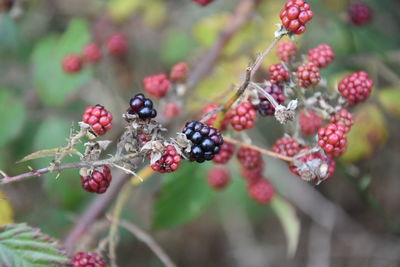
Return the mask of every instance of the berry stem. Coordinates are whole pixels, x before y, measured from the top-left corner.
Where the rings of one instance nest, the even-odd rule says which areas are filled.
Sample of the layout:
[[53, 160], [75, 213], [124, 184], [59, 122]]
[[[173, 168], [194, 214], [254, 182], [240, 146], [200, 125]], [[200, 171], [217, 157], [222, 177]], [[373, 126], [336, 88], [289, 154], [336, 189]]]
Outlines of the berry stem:
[[294, 158], [285, 156], [282, 155], [269, 150], [264, 149], [257, 146], [245, 143], [228, 137], [224, 136], [224, 140], [230, 143], [238, 145], [238, 146], [250, 148], [261, 153], [287, 162], [292, 162]]
[[280, 34], [279, 36], [275, 37], [274, 41], [270, 44], [267, 48], [257, 59], [251, 71], [251, 78], [253, 78], [253, 77], [257, 71], [261, 66], [264, 60], [267, 56], [277, 44], [284, 35], [285, 34]]

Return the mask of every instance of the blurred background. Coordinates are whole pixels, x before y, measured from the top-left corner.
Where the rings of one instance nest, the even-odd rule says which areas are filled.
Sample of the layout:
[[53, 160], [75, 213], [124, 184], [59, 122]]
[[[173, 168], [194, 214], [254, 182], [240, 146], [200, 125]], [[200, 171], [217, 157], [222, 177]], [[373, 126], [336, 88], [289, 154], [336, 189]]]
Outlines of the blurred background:
[[[318, 186], [305, 183], [290, 173], [285, 163], [266, 157], [266, 174], [280, 193], [279, 200], [267, 207], [258, 205], [248, 199], [245, 182], [240, 177], [235, 159], [229, 164], [233, 182], [223, 192], [214, 192], [207, 184], [205, 177], [210, 164], [185, 166], [173, 175], [155, 176], [135, 190], [122, 216], [150, 233], [179, 266], [400, 266], [400, 167], [399, 163], [400, 135], [400, 0], [365, 0], [373, 15], [370, 23], [360, 26], [350, 24], [347, 11], [351, 0], [309, 0], [315, 15], [304, 34], [295, 38], [302, 54], [321, 43], [330, 43], [336, 54], [336, 61], [321, 73], [332, 91], [345, 74], [365, 69], [375, 81], [373, 97], [353, 110], [356, 122], [350, 134], [348, 151], [339, 159], [334, 178]], [[185, 60], [193, 70], [219, 37], [219, 33], [232, 23], [232, 15], [241, 0], [217, 0], [203, 8], [189, 0], [17, 0], [12, 10], [0, 12], [0, 169], [11, 176], [27, 171], [29, 166], [36, 168], [48, 166], [50, 158], [15, 164], [18, 160], [35, 151], [64, 145], [72, 123], [77, 124], [86, 106], [101, 103], [114, 114], [113, 129], [104, 137], [115, 141], [122, 132], [124, 124], [120, 115], [125, 111], [132, 96], [142, 90], [142, 81], [145, 76], [161, 72], [168, 72], [174, 64]], [[62, 241], [94, 197], [81, 189], [78, 170], [67, 170], [57, 177], [53, 174], [0, 188], [0, 225], [15, 222], [27, 222]], [[225, 46], [214, 68], [187, 96], [186, 109], [179, 121], [199, 117], [198, 110], [208, 102], [241, 81], [243, 71], [252, 60], [271, 43], [284, 1], [257, 1], [244, 23]], [[80, 52], [86, 43], [93, 41], [102, 44], [112, 33], [122, 32], [128, 39], [128, 54], [118, 58], [105, 55], [100, 64], [85, 68], [78, 74], [68, 75], [63, 72], [61, 62], [67, 54]], [[118, 250], [119, 266], [163, 266], [145, 245], [122, 229]], [[257, 145], [268, 148], [285, 130], [272, 118], [261, 118], [249, 134]], [[99, 220], [85, 233], [77, 249], [95, 249], [100, 239], [107, 235], [107, 221]], [[279, 62], [274, 52], [265, 61], [260, 76], [265, 75], [267, 66]], [[170, 134], [179, 131], [182, 124], [170, 125]], [[79, 158], [71, 156], [66, 162], [76, 162]]]

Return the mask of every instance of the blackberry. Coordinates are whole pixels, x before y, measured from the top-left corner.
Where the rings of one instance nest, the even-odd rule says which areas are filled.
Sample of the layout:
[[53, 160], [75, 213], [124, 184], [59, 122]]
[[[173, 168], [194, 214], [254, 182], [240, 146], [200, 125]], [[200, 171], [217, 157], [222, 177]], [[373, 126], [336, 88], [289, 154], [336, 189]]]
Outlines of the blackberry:
[[126, 111], [130, 114], [136, 114], [142, 120], [155, 118], [157, 116], [157, 112], [153, 107], [153, 102], [142, 94], [136, 94], [130, 101], [130, 108]]
[[229, 173], [225, 168], [221, 167], [216, 167], [212, 169], [209, 172], [207, 178], [209, 186], [216, 190], [220, 190], [224, 188], [228, 185], [230, 181], [230, 177]]
[[335, 60], [335, 55], [332, 48], [327, 44], [322, 44], [308, 51], [308, 60], [313, 63], [318, 66], [316, 67], [322, 68], [326, 67]]
[[290, 0], [286, 2], [284, 9], [280, 13], [280, 17], [285, 28], [295, 34], [301, 34], [305, 32], [306, 28], [305, 24], [313, 18], [313, 13], [309, 4], [303, 0]]
[[230, 160], [233, 155], [235, 150], [235, 146], [232, 144], [226, 141], [221, 145], [221, 147], [220, 152], [216, 154], [213, 160], [214, 163], [221, 164], [225, 164]]
[[102, 58], [101, 49], [97, 44], [93, 43], [89, 43], [89, 44], [85, 46], [83, 53], [83, 57], [85, 62], [92, 63], [98, 63], [101, 59]]
[[343, 78], [340, 82], [338, 86], [339, 93], [347, 100], [350, 106], [352, 106], [356, 104], [364, 101], [369, 98], [371, 92], [374, 85], [373, 80], [369, 77], [367, 72], [363, 71], [359, 71], [349, 75]]
[[112, 178], [111, 172], [108, 166], [104, 165], [102, 169], [103, 170], [95, 170], [90, 176], [86, 176], [86, 177], [81, 176], [82, 187], [88, 192], [100, 194], [105, 193], [109, 186], [111, 182]]
[[104, 106], [98, 104], [94, 107], [90, 106], [85, 109], [84, 113], [82, 117], [82, 121], [90, 125], [92, 130], [98, 135], [102, 135], [112, 128], [112, 113], [108, 111], [104, 108]]
[[280, 60], [284, 62], [288, 62], [294, 59], [295, 56], [297, 52], [297, 48], [295, 44], [292, 42], [285, 40], [278, 42], [277, 53], [277, 54]]
[[75, 54], [72, 54], [65, 56], [62, 62], [62, 67], [65, 72], [69, 74], [74, 74], [80, 72], [82, 68], [83, 64], [82, 65], [82, 60], [80, 56]]
[[257, 151], [250, 148], [245, 147], [241, 147], [237, 153], [237, 158], [242, 167], [246, 169], [254, 169], [258, 168], [264, 164], [263, 159], [261, 153]]
[[288, 137], [284, 137], [282, 138], [277, 140], [273, 146], [272, 149], [274, 152], [285, 156], [292, 157], [297, 154], [298, 154], [301, 148], [301, 146], [297, 141], [292, 138]]
[[298, 79], [298, 82], [300, 86], [306, 88], [317, 85], [320, 81], [320, 71], [318, 67], [314, 63], [310, 62], [307, 62], [298, 67], [296, 74]]
[[339, 124], [330, 123], [324, 127], [318, 130], [318, 144], [326, 153], [334, 155], [335, 157], [339, 156], [346, 150], [347, 142], [347, 138], [345, 132], [345, 127]]
[[[202, 112], [202, 117], [204, 117], [207, 113], [211, 112], [215, 109], [219, 107], [218, 105], [208, 104], [206, 104], [203, 109]], [[228, 115], [230, 114], [227, 114], [223, 119], [221, 123], [220, 130], [223, 131], [225, 130], [229, 123], [229, 120]], [[213, 126], [218, 116], [218, 113], [215, 114], [208, 118], [210, 119], [205, 121], [205, 123], [211, 126]]]
[[313, 135], [313, 134], [317, 133], [318, 129], [322, 126], [324, 119], [312, 110], [304, 110], [300, 112], [299, 117], [299, 122], [301, 131], [304, 135], [309, 136]]
[[193, 0], [191, 1], [195, 2], [201, 6], [205, 6], [209, 4], [215, 0]]
[[248, 184], [250, 184], [254, 183], [263, 178], [264, 167], [264, 163], [261, 164], [261, 165], [256, 168], [252, 169], [247, 169], [243, 167], [241, 169], [241, 176], [246, 180]]
[[340, 124], [344, 129], [345, 133], [347, 133], [349, 132], [351, 127], [354, 123], [353, 117], [351, 113], [346, 109], [342, 108], [342, 109], [338, 111], [338, 112], [331, 116], [330, 121], [331, 123]]
[[361, 26], [366, 24], [370, 22], [372, 18], [372, 11], [370, 7], [366, 4], [361, 2], [356, 2], [351, 4], [348, 10], [349, 17], [351, 22], [355, 25], [357, 26]]
[[[264, 95], [260, 94], [259, 95], [260, 103], [256, 106], [255, 107], [258, 112], [261, 116], [273, 116], [275, 112], [275, 108], [273, 106]], [[286, 98], [284, 94], [281, 86], [273, 84], [273, 85], [264, 87], [266, 88], [263, 89], [272, 96], [278, 103], [278, 104], [282, 104], [285, 102]]]
[[127, 41], [126, 36], [120, 33], [117, 33], [110, 36], [107, 41], [107, 48], [109, 53], [115, 56], [121, 56], [126, 54], [128, 48], [127, 45]]
[[165, 96], [168, 92], [171, 86], [171, 84], [166, 74], [162, 73], [158, 73], [160, 74], [151, 75], [144, 78], [143, 83], [144, 88], [147, 93], [157, 99], [159, 99]]
[[158, 160], [153, 164], [152, 163], [151, 168], [155, 171], [162, 173], [167, 173], [172, 172], [178, 169], [181, 158], [179, 154], [177, 152], [174, 146], [170, 145], [168, 145], [165, 149], [164, 155]]
[[104, 267], [107, 265], [106, 264], [103, 258], [98, 254], [94, 252], [79, 252], [74, 255], [74, 256], [72, 260], [73, 267]]
[[281, 64], [274, 64], [276, 65], [271, 65], [268, 70], [270, 74], [270, 80], [271, 84], [279, 84], [283, 82], [288, 81], [290, 76], [289, 71], [285, 69], [285, 67]]
[[228, 117], [232, 126], [236, 131], [240, 131], [253, 128], [255, 125], [256, 116], [257, 112], [256, 111], [253, 107], [250, 102], [243, 102], [236, 108], [229, 111]]
[[250, 197], [256, 202], [264, 205], [270, 203], [273, 198], [275, 195], [275, 190], [272, 184], [266, 179], [260, 179], [254, 183], [249, 184], [248, 187], [248, 192]]
[[212, 160], [216, 154], [220, 152], [221, 146], [224, 142], [220, 131], [204, 123], [196, 121], [186, 122], [183, 132], [186, 136], [193, 144], [191, 148], [190, 157], [190, 161], [196, 161], [200, 163], [208, 160]]
[[188, 65], [184, 62], [180, 62], [173, 66], [170, 72], [170, 80], [173, 82], [183, 83], [186, 81], [188, 74], [189, 70]]
[[166, 118], [171, 119], [176, 117], [180, 115], [181, 114], [181, 110], [179, 106], [174, 102], [171, 101], [167, 103], [166, 104], [163, 110], [163, 114]]

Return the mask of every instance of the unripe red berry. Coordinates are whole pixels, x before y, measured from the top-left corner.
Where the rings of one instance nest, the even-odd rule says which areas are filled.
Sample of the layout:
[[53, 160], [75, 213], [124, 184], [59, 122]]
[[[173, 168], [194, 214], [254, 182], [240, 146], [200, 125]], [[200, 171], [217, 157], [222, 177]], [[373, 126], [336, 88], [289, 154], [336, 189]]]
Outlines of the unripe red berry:
[[313, 18], [313, 13], [309, 4], [303, 0], [290, 0], [286, 2], [284, 9], [280, 13], [280, 17], [282, 21], [283, 26], [290, 31], [295, 34], [301, 34], [305, 32], [306, 28], [306, 23]]
[[95, 170], [90, 176], [86, 176], [86, 177], [81, 176], [82, 187], [88, 192], [100, 194], [105, 193], [109, 186], [111, 182], [112, 178], [111, 172], [108, 166], [104, 165], [102, 169], [103, 170]]
[[285, 40], [278, 42], [277, 53], [277, 54], [280, 60], [284, 62], [288, 62], [294, 59], [295, 56], [297, 52], [297, 48], [295, 44], [292, 42]]
[[86, 45], [83, 52], [83, 57], [85, 62], [92, 63], [97, 63], [101, 60], [102, 56], [100, 47], [96, 44], [95, 43], [91, 43], [87, 45]]
[[299, 119], [300, 129], [303, 134], [307, 136], [310, 136], [316, 133], [317, 133], [318, 129], [322, 126], [324, 119], [312, 110], [302, 110], [299, 115]]
[[283, 138], [277, 140], [273, 146], [272, 149], [274, 152], [288, 157], [292, 157], [299, 153], [301, 149], [301, 146], [297, 141], [290, 137], [281, 137]]
[[170, 79], [172, 82], [176, 82], [183, 83], [186, 81], [188, 75], [189, 69], [186, 63], [184, 62], [180, 62], [173, 66], [170, 73]]
[[235, 150], [235, 146], [232, 144], [226, 141], [221, 145], [220, 153], [219, 151], [214, 157], [213, 162], [219, 164], [225, 164], [230, 160], [233, 155]]
[[212, 188], [216, 190], [220, 190], [224, 188], [228, 185], [230, 181], [230, 177], [229, 173], [225, 168], [221, 167], [214, 167], [214, 168], [210, 170], [207, 177], [208, 183], [210, 186]]
[[343, 126], [333, 123], [329, 123], [326, 127], [319, 129], [318, 134], [318, 145], [327, 153], [331, 154], [336, 157], [341, 155], [346, 149], [347, 145], [347, 138], [345, 134], [345, 130]]
[[167, 173], [175, 171], [178, 169], [180, 161], [181, 161], [181, 157], [176, 150], [174, 146], [170, 145], [169, 145], [165, 148], [164, 155], [152, 165], [151, 164], [151, 168], [155, 171], [162, 173]]
[[[261, 116], [273, 116], [275, 112], [275, 108], [274, 107], [270, 102], [263, 94], [259, 94], [260, 103], [257, 105], [255, 107], [258, 112]], [[274, 85], [264, 87], [263, 89], [268, 93], [275, 99], [278, 104], [282, 104], [285, 102], [286, 98], [281, 86], [273, 84]]]
[[332, 48], [327, 44], [322, 44], [308, 51], [308, 61], [313, 62], [317, 67], [322, 68], [326, 67], [334, 61], [335, 57], [335, 55]]
[[237, 107], [229, 111], [228, 117], [232, 126], [236, 131], [240, 131], [250, 129], [254, 127], [255, 125], [255, 121], [257, 112], [256, 111], [252, 106], [250, 102], [243, 102]]
[[276, 65], [271, 65], [268, 70], [270, 74], [270, 82], [273, 84], [278, 84], [289, 80], [289, 71], [285, 69], [285, 67], [281, 64], [274, 64]]
[[205, 6], [209, 4], [215, 0], [193, 0], [191, 1], [195, 2], [201, 6]]
[[98, 254], [94, 252], [79, 252], [74, 255], [74, 256], [72, 260], [73, 267], [105, 267], [106, 263], [102, 257]]
[[[209, 112], [211, 112], [220, 106], [216, 105], [210, 104], [206, 104], [203, 109], [202, 112], [202, 117], [206, 116]], [[215, 114], [214, 114], [205, 121], [205, 123], [213, 127], [218, 116], [218, 113], [217, 113]], [[224, 131], [229, 123], [229, 121], [228, 114], [227, 114], [222, 121], [221, 124], [220, 130], [223, 131]]]
[[246, 180], [248, 184], [250, 184], [254, 183], [263, 178], [264, 166], [264, 162], [262, 162], [262, 164], [258, 166], [259, 167], [253, 169], [249, 169], [242, 167], [241, 168], [240, 173], [241, 171], [241, 176]]
[[363, 71], [359, 71], [345, 77], [341, 80], [338, 86], [339, 93], [347, 100], [350, 106], [352, 106], [358, 103], [363, 102], [369, 98], [371, 92], [374, 85], [373, 80], [369, 77], [367, 72]]
[[167, 118], [171, 119], [176, 117], [180, 115], [181, 113], [181, 109], [176, 103], [172, 102], [168, 102], [165, 106], [163, 110], [163, 115]]
[[356, 2], [351, 4], [348, 10], [349, 17], [351, 22], [355, 25], [357, 26], [361, 26], [366, 24], [370, 22], [372, 18], [372, 11], [370, 7], [366, 4], [361, 2]]
[[257, 151], [250, 148], [245, 147], [241, 147], [237, 153], [237, 158], [242, 167], [246, 169], [256, 169], [264, 165], [263, 159], [261, 153]]
[[319, 68], [313, 63], [311, 62], [307, 62], [298, 67], [297, 72], [297, 76], [298, 82], [300, 86], [306, 88], [317, 85], [320, 81], [320, 72]]
[[145, 77], [143, 81], [143, 85], [146, 92], [152, 96], [157, 99], [159, 99], [165, 96], [168, 92], [171, 85], [171, 84], [167, 77], [165, 73], [161, 73], [159, 74], [153, 75]]
[[80, 71], [82, 68], [82, 62], [81, 57], [75, 54], [70, 54], [63, 58], [62, 65], [64, 71], [69, 74], [74, 74], [80, 72]]
[[351, 127], [354, 123], [353, 117], [351, 113], [347, 110], [343, 108], [342, 109], [338, 111], [338, 112], [331, 116], [330, 121], [331, 123], [340, 124], [344, 129], [345, 133], [347, 133], [349, 132]]
[[104, 108], [104, 106], [97, 104], [99, 105], [93, 106], [95, 107], [90, 106], [86, 108], [82, 117], [82, 121], [90, 125], [92, 130], [99, 136], [104, 134], [109, 130], [112, 128], [112, 113], [108, 111]]
[[128, 48], [126, 36], [120, 33], [117, 33], [110, 36], [107, 41], [107, 48], [109, 53], [115, 56], [121, 56], [126, 54]]
[[270, 203], [273, 198], [275, 195], [275, 190], [273, 186], [268, 180], [264, 179], [260, 179], [254, 183], [250, 183], [248, 186], [248, 192], [250, 197], [255, 201], [260, 204], [264, 205]]

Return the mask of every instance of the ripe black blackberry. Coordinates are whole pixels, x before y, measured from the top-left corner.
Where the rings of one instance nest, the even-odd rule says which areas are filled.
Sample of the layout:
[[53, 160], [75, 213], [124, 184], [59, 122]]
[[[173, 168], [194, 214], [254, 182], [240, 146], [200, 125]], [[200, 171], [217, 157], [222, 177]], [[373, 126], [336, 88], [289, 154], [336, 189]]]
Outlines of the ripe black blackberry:
[[142, 94], [136, 94], [130, 101], [130, 108], [126, 111], [130, 114], [135, 114], [139, 116], [139, 118], [144, 120], [147, 119], [155, 118], [157, 116], [157, 112], [153, 107], [153, 102]]
[[[269, 101], [264, 95], [259, 94], [260, 103], [256, 106], [255, 107], [261, 116], [273, 116], [275, 112], [275, 108], [273, 106]], [[282, 104], [285, 102], [286, 98], [280, 85], [272, 84], [271, 86], [267, 86], [263, 89], [268, 93], [276, 100], [278, 104]]]
[[196, 121], [186, 122], [183, 132], [189, 140], [193, 142], [193, 146], [191, 147], [190, 158], [191, 161], [196, 161], [200, 163], [208, 160], [212, 160], [217, 153], [219, 152], [224, 141], [221, 135], [220, 131], [204, 123]]

